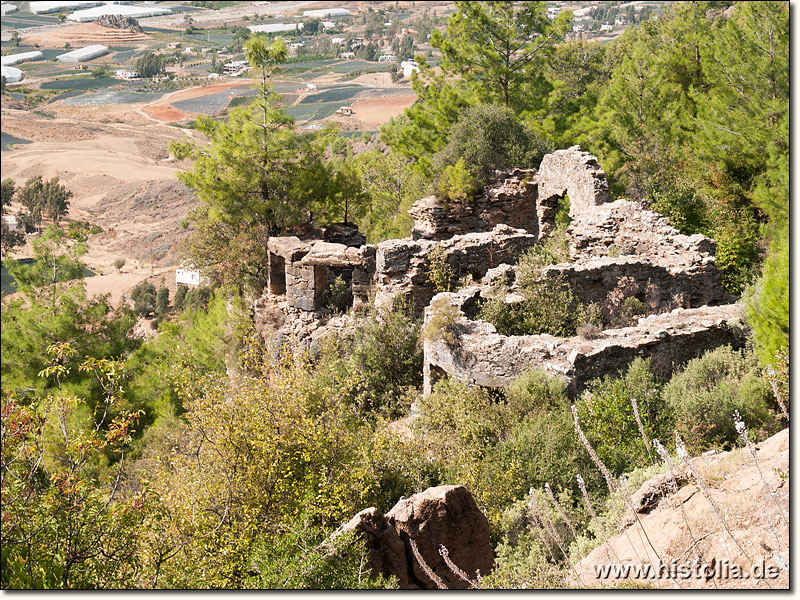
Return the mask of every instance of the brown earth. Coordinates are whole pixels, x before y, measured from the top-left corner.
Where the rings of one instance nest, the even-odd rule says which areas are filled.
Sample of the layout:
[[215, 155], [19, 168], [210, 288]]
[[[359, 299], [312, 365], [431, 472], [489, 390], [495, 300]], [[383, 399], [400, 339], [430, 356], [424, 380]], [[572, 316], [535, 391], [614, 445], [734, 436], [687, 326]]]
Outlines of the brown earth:
[[377, 130], [393, 118], [399, 115], [416, 100], [416, 96], [413, 92], [408, 95], [398, 95], [356, 100], [352, 105], [353, 115], [349, 117], [335, 115], [327, 119], [328, 121], [341, 123], [344, 129], [361, 130]]
[[36, 44], [45, 48], [63, 48], [66, 42], [73, 46], [84, 44], [102, 44], [108, 46], [143, 45], [152, 41], [152, 37], [144, 33], [121, 29], [106, 28], [95, 23], [82, 23], [48, 31], [44, 31], [25, 36], [23, 34], [23, 41], [30, 46]]
[[[693, 478], [675, 494], [660, 498], [655, 507], [638, 512], [638, 522], [630, 517], [620, 532], [576, 564], [577, 586], [606, 587], [625, 582], [659, 588], [724, 589], [787, 589], [789, 584], [788, 568], [784, 570], [778, 565], [789, 560], [789, 429], [785, 430], [756, 445], [757, 465], [747, 448], [693, 459], [693, 463], [705, 481], [706, 493]], [[595, 566], [613, 564], [658, 564], [659, 558], [667, 565], [695, 561], [721, 569], [726, 562], [731, 572], [734, 565], [750, 576], [753, 565], [766, 565], [779, 574], [773, 579], [740, 578], [729, 577], [647, 580], [630, 576], [617, 579], [597, 577]], [[713, 499], [722, 515], [721, 521], [705, 493]]]
[[[57, 177], [74, 194], [66, 220], [87, 220], [102, 227], [105, 232], [89, 237], [89, 253], [84, 259], [88, 267], [98, 275], [87, 279], [87, 289], [92, 294], [110, 293], [114, 302], [120, 299], [124, 292], [154, 273], [173, 272], [177, 261], [177, 249], [187, 233], [179, 224], [197, 200], [176, 178], [178, 171], [189, 166], [169, 159], [168, 145], [170, 140], [193, 136], [195, 132], [154, 123], [129, 105], [94, 107], [48, 105], [47, 111], [58, 116], [50, 118], [28, 111], [13, 109], [3, 101], [2, 119], [4, 132], [33, 142], [18, 145], [11, 151], [2, 152], [2, 172], [19, 186], [32, 176]], [[125, 258], [127, 262], [120, 275], [112, 265], [117, 258]], [[31, 255], [30, 244], [13, 255], [21, 258]]]
[[218, 93], [229, 89], [241, 87], [250, 87], [254, 81], [238, 79], [236, 81], [204, 86], [198, 86], [177, 91], [167, 94], [160, 98], [141, 107], [141, 111], [158, 121], [166, 123], [192, 119], [196, 116], [196, 114], [176, 108], [171, 103], [184, 100], [197, 98]]

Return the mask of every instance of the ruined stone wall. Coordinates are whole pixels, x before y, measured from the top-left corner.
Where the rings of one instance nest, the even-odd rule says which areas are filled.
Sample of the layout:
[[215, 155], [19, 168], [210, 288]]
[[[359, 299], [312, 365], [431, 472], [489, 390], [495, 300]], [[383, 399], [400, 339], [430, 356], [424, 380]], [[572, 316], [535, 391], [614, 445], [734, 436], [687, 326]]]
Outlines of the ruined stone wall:
[[[681, 309], [640, 319], [636, 326], [604, 331], [597, 339], [585, 339], [579, 336], [564, 338], [549, 335], [501, 336], [489, 322], [469, 320], [463, 312], [453, 325], [458, 341], [452, 345], [441, 339], [426, 339], [424, 343], [424, 393], [429, 393], [437, 377], [446, 374], [467, 384], [489, 387], [505, 387], [527, 370], [536, 369], [565, 378], [571, 393], [579, 393], [588, 381], [594, 378], [622, 372], [635, 357], [652, 357], [655, 373], [666, 374], [676, 365], [680, 365], [710, 349], [723, 345], [742, 346], [746, 339], [741, 324], [741, 309], [737, 304], [685, 310]], [[457, 293], [437, 295], [435, 302], [445, 300], [459, 309], [481, 292], [479, 287]], [[430, 319], [435, 307], [426, 308], [426, 321]]]
[[553, 265], [545, 269], [545, 273], [564, 276], [576, 297], [584, 304], [597, 303], [607, 315], [627, 298], [633, 297], [643, 302], [649, 314], [665, 312], [679, 307], [688, 308], [718, 304], [727, 299], [722, 290], [721, 273], [714, 262], [702, 262], [688, 267], [653, 264], [646, 256], [626, 256], [618, 258], [607, 257], [573, 263]]
[[504, 224], [517, 229], [522, 229], [538, 237], [540, 229], [540, 215], [537, 209], [535, 175], [536, 171], [532, 169], [515, 169], [511, 171], [498, 171], [495, 175], [494, 182], [484, 189], [483, 193], [470, 201], [462, 203], [447, 203], [434, 196], [424, 198], [416, 202], [408, 212], [414, 221], [412, 233], [413, 239], [423, 239], [442, 240], [472, 232], [484, 232], [492, 230], [497, 224]]
[[477, 280], [484, 276], [488, 270], [501, 264], [516, 262], [521, 253], [537, 243], [536, 236], [520, 229], [514, 229], [505, 225], [498, 225], [490, 231], [483, 233], [469, 233], [438, 242], [424, 239], [414, 240], [389, 240], [379, 243], [376, 248], [374, 281], [377, 306], [391, 306], [395, 298], [402, 297], [410, 301], [420, 311], [428, 304], [436, 292], [429, 277], [430, 267], [430, 253], [439, 245], [456, 280], [468, 275]]
[[600, 166], [596, 158], [585, 151], [581, 151], [580, 146], [574, 146], [565, 150], [559, 150], [545, 156], [540, 165], [537, 176], [539, 202], [552, 203], [567, 194], [570, 200], [570, 216], [574, 217], [579, 214], [591, 211], [592, 207], [608, 201], [608, 185], [605, 173]]

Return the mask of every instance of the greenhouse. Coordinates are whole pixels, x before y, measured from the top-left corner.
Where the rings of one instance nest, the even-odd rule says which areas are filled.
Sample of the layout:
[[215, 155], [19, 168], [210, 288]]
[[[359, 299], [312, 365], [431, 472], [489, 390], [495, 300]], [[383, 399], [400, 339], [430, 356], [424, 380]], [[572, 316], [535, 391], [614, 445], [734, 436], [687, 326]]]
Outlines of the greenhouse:
[[268, 24], [249, 26], [248, 29], [254, 33], [259, 32], [269, 33], [284, 32], [302, 30], [304, 24], [300, 23], [275, 23], [273, 24]]
[[303, 14], [306, 17], [322, 18], [331, 17], [347, 17], [352, 16], [352, 12], [350, 10], [343, 8], [328, 8], [324, 9], [305, 10]]
[[19, 8], [15, 5], [10, 3], [3, 2], [0, 4], [0, 8], [3, 16], [4, 15], [9, 14], [14, 12]]
[[5, 78], [6, 83], [15, 83], [20, 81], [24, 78], [24, 74], [21, 70], [14, 67], [6, 66], [2, 66], [2, 77]]
[[170, 9], [151, 6], [139, 6], [112, 4], [105, 4], [107, 5], [76, 11], [71, 14], [66, 18], [72, 21], [83, 22], [93, 21], [101, 16], [110, 15], [128, 16], [134, 18], [141, 18], [145, 17], [167, 15], [173, 13]]
[[102, 45], [92, 45], [77, 49], [58, 56], [57, 60], [61, 62], [85, 62], [104, 55], [109, 52], [107, 47]]
[[73, 9], [96, 6], [102, 4], [102, 2], [96, 1], [38, 1], [30, 3], [30, 11], [36, 14], [43, 14], [61, 11], [62, 10]]
[[2, 66], [9, 66], [28, 61], [41, 59], [43, 55], [41, 51], [33, 51], [2, 56]]

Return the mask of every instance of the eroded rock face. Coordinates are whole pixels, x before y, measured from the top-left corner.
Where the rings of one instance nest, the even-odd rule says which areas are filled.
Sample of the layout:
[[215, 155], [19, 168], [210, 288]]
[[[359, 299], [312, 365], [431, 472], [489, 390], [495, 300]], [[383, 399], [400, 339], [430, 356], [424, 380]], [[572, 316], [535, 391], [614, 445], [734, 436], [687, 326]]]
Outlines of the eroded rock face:
[[415, 557], [410, 543], [413, 539], [425, 562], [449, 589], [467, 589], [471, 586], [451, 571], [440, 554], [440, 545], [448, 549], [450, 560], [474, 581], [479, 573], [486, 576], [495, 565], [490, 543], [488, 522], [467, 489], [462, 486], [452, 485], [430, 488], [409, 498], [401, 499], [385, 516], [375, 507], [360, 512], [349, 522], [341, 527], [339, 531], [354, 531], [365, 541], [369, 558], [368, 566], [377, 574], [397, 577], [400, 589], [437, 589], [437, 585], [427, 576]]

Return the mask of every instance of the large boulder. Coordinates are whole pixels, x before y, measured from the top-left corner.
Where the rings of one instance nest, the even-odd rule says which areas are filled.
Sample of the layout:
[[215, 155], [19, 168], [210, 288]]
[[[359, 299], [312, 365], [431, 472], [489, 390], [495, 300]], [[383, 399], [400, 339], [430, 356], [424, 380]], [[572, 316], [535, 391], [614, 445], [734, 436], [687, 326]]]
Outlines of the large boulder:
[[393, 576], [397, 577], [400, 589], [420, 589], [420, 586], [410, 581], [405, 547], [397, 532], [387, 521], [384, 515], [376, 508], [372, 507], [361, 511], [339, 529], [340, 532], [355, 532], [365, 543], [369, 558], [367, 565], [375, 574], [382, 574], [387, 577]]
[[[449, 589], [466, 589], [470, 586], [450, 570], [440, 554], [440, 546], [444, 546], [449, 552], [450, 560], [474, 581], [479, 571], [483, 576], [490, 572], [494, 564], [493, 551], [490, 543], [488, 522], [468, 490], [460, 485], [450, 485], [430, 488], [409, 498], [401, 499], [386, 515], [387, 521], [395, 529], [406, 546], [410, 548], [410, 540], [414, 540], [424, 561]], [[411, 578], [420, 582], [425, 589], [436, 589], [436, 585], [425, 573], [417, 560], [413, 559]]]
[[429, 577], [414, 555], [411, 545], [412, 540], [426, 564], [448, 589], [468, 589], [470, 585], [453, 572], [440, 554], [440, 547], [445, 547], [449, 553], [449, 559], [474, 582], [478, 573], [485, 575], [493, 568], [494, 560], [489, 538], [488, 522], [467, 489], [462, 486], [451, 485], [430, 488], [409, 498], [402, 498], [385, 516], [376, 508], [369, 508], [360, 512], [338, 530], [334, 536], [346, 531], [355, 532], [365, 543], [368, 554], [368, 565], [374, 574], [397, 577], [399, 589], [438, 589], [438, 585]]

